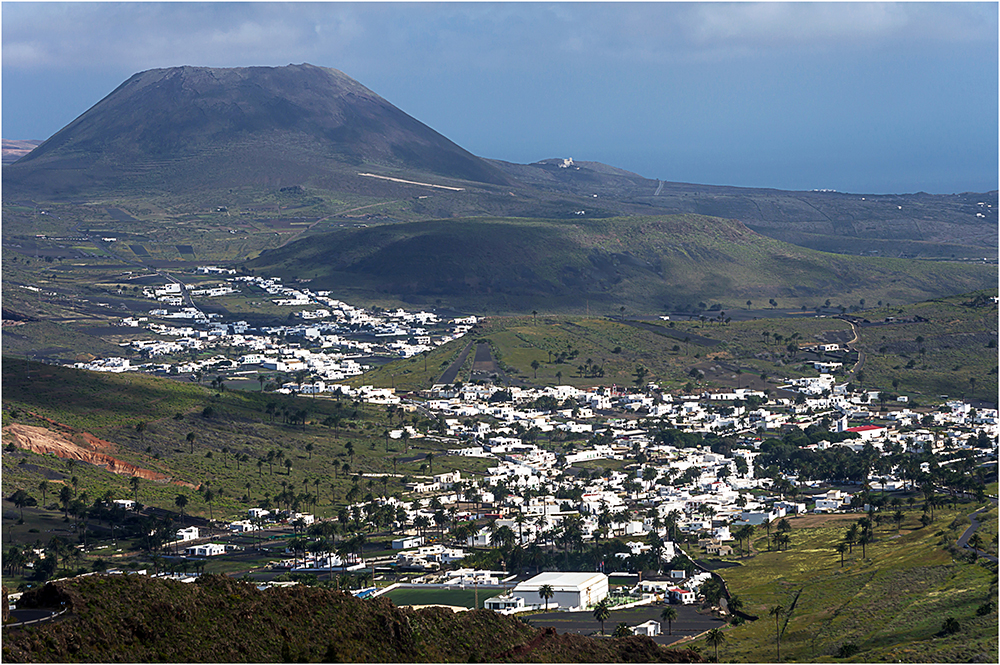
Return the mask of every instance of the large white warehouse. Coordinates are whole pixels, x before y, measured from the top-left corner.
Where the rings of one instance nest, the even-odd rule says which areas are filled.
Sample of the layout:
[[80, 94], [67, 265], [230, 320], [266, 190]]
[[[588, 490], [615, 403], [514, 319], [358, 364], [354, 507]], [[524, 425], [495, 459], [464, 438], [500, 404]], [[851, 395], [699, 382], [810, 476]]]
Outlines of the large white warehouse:
[[560, 609], [584, 609], [595, 605], [605, 598], [609, 592], [608, 577], [602, 573], [594, 572], [545, 572], [518, 584], [509, 595], [522, 597], [527, 605], [545, 604], [538, 592], [543, 585], [550, 585], [554, 592], [549, 604], [557, 604]]

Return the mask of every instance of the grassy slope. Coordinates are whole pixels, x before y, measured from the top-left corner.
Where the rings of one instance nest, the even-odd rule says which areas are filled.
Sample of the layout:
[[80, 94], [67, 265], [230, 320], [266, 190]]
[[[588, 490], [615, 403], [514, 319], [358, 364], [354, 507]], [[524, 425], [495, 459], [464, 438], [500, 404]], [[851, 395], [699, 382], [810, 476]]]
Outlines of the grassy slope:
[[[739, 662], [773, 662], [775, 658], [775, 621], [767, 612], [778, 603], [790, 611], [782, 621], [781, 657], [786, 661], [828, 662], [841, 660], [836, 657], [840, 645], [854, 643], [861, 651], [846, 660], [856, 662], [997, 662], [996, 605], [988, 616], [976, 617], [976, 608], [997, 595], [995, 568], [955, 561], [944, 546], [954, 543], [965, 527], [960, 517], [976, 508], [961, 504], [957, 510], [939, 510], [934, 524], [921, 529], [916, 510], [908, 511], [899, 536], [890, 521], [877, 530], [877, 542], [868, 546], [865, 559], [859, 546], [845, 556], [845, 567], [834, 549], [851, 521], [835, 521], [823, 526], [800, 528], [794, 518], [791, 547], [785, 552], [766, 552], [766, 539], [754, 545], [763, 552], [743, 561], [741, 566], [720, 571], [734, 593], [740, 596], [748, 613], [761, 617], [758, 621], [727, 629], [727, 644], [720, 652], [721, 660]], [[955, 617], [963, 628], [959, 634], [943, 637], [937, 635], [946, 617]]]
[[760, 236], [738, 222], [694, 215], [558, 221], [505, 218], [453, 219], [344, 230], [310, 238], [264, 254], [252, 264], [267, 273], [304, 277], [365, 297], [389, 294], [430, 303], [436, 299], [475, 310], [526, 311], [532, 308], [579, 312], [589, 305], [597, 313], [616, 311], [619, 305], [659, 312], [665, 305], [715, 300], [727, 307], [740, 306], [746, 299], [777, 298], [795, 305], [814, 305], [828, 298], [908, 301], [982, 288], [996, 280], [994, 267], [839, 256], [807, 250]]
[[[976, 294], [967, 294], [919, 303], [898, 308], [880, 308], [863, 312], [864, 317], [874, 322], [883, 321], [886, 317], [911, 318], [918, 316], [926, 320], [902, 324], [862, 327], [859, 334], [859, 347], [868, 354], [865, 366], [866, 382], [883, 389], [932, 397], [947, 395], [953, 398], [965, 397], [995, 401], [997, 394], [997, 307], [992, 302], [982, 307], [969, 306]], [[993, 289], [977, 293], [987, 296], [995, 296], [997, 291]], [[892, 388], [892, 380], [898, 381], [898, 388]]]
[[[359, 473], [392, 473], [417, 476], [428, 452], [433, 452], [435, 472], [459, 468], [466, 474], [484, 471], [485, 461], [443, 455], [445, 444], [424, 438], [411, 439], [409, 452], [404, 455], [400, 441], [391, 441], [387, 452], [383, 433], [390, 424], [385, 408], [319, 398], [290, 397], [252, 391], [228, 390], [220, 394], [204, 386], [140, 375], [96, 373], [32, 363], [27, 377], [24, 361], [3, 362], [4, 425], [14, 422], [50, 427], [49, 422], [27, 415], [28, 411], [70, 427], [66, 436], [79, 442], [78, 432], [89, 432], [112, 443], [111, 455], [134, 465], [167, 474], [176, 481], [196, 486], [206, 483], [223, 492], [210, 507], [187, 486], [142, 481], [139, 501], [173, 510], [173, 500], [180, 492], [189, 495], [188, 513], [219, 518], [243, 513], [247, 506], [240, 499], [248, 490], [254, 500], [279, 493], [285, 481], [300, 491], [319, 495], [315, 511], [324, 516], [334, 514], [353, 484], [341, 468], [348, 463], [352, 475]], [[110, 490], [118, 497], [130, 497], [129, 479], [80, 462], [70, 467], [67, 461], [24, 451], [3, 455], [3, 496], [22, 487], [40, 501], [37, 485], [45, 475], [54, 481], [47, 503], [53, 504], [61, 483], [77, 475], [81, 489], [94, 499]], [[402, 492], [402, 478], [361, 480], [360, 492]], [[307, 426], [282, 423], [281, 409], [307, 412]], [[290, 472], [281, 460], [258, 468], [256, 461], [274, 449], [293, 462]], [[274, 423], [264, 410], [270, 401], [278, 407]], [[134, 426], [142, 420], [148, 425], [141, 439]], [[235, 454], [246, 454], [250, 459], [236, 468]], [[338, 426], [320, 424], [329, 417], [341, 418]], [[193, 431], [196, 436], [193, 454], [186, 436]], [[215, 413], [206, 419], [201, 410], [210, 405]], [[347, 453], [348, 442], [355, 448], [353, 460]]]
[[[614, 320], [544, 314], [533, 316], [488, 317], [480, 322], [473, 334], [431, 351], [425, 371], [422, 357], [393, 362], [352, 381], [414, 390], [429, 387], [471, 339], [489, 341], [507, 376], [539, 385], [563, 384], [580, 386], [633, 383], [639, 364], [649, 371], [645, 378], [673, 391], [688, 383], [693, 367], [706, 371], [707, 385], [771, 387], [781, 378], [816, 374], [810, 362], [817, 356], [787, 351], [788, 339], [797, 333], [796, 345], [847, 341], [853, 336], [850, 324], [838, 318], [812, 316], [811, 312], [801, 317], [733, 321], [728, 324], [681, 320], [647, 329]], [[858, 345], [865, 353], [864, 386], [906, 395], [926, 404], [942, 395], [987, 399], [996, 394], [996, 306], [969, 307], [975, 293], [909, 305], [866, 309], [856, 315], [877, 323], [890, 316], [903, 320], [919, 316], [926, 320], [860, 328]], [[604, 367], [603, 378], [580, 377], [577, 367], [589, 361]], [[555, 363], [560, 351], [577, 350], [576, 358]], [[470, 361], [458, 379], [468, 381]], [[781, 335], [785, 340], [775, 344], [773, 335]], [[537, 376], [530, 363], [539, 361]], [[761, 372], [772, 378], [761, 381]], [[997, 291], [977, 292], [990, 296]], [[915, 367], [905, 368], [912, 358]]]
[[[513, 618], [482, 610], [458, 613], [434, 608], [420, 610], [398, 609], [388, 600], [361, 601], [332, 590], [301, 587], [260, 592], [251, 585], [212, 575], [191, 586], [136, 577], [86, 578], [51, 586], [36, 595], [43, 606], [66, 600], [74, 610], [72, 619], [5, 634], [3, 650], [4, 662], [505, 662], [527, 659], [533, 662], [701, 662], [691, 651], [663, 649], [647, 638], [595, 640], [579, 636], [554, 637]], [[536, 647], [523, 655], [514, 649], [530, 644]]]

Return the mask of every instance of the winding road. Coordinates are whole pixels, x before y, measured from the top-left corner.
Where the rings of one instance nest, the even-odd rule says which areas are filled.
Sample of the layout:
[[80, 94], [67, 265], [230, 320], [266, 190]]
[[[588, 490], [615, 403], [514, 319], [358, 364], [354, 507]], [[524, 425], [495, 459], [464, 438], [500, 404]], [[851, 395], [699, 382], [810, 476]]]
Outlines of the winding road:
[[[974, 549], [969, 546], [968, 542], [972, 535], [979, 528], [980, 522], [975, 518], [978, 514], [991, 508], [991, 506], [985, 506], [969, 514], [970, 526], [965, 530], [956, 543], [958, 547], [969, 549]], [[976, 550], [978, 555], [995, 563], [998, 562], [997, 557], [986, 554], [984, 552]], [[996, 498], [990, 497], [989, 499], [994, 506], [998, 503]]]

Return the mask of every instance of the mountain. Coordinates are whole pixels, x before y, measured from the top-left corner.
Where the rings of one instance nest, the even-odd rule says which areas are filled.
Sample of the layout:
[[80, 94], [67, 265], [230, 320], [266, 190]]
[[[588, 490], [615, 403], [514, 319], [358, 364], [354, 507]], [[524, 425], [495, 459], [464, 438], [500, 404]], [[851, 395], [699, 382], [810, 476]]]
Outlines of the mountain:
[[520, 619], [486, 610], [457, 612], [438, 607], [421, 609], [399, 608], [387, 599], [362, 600], [333, 589], [304, 587], [258, 590], [254, 584], [209, 574], [190, 584], [135, 575], [77, 577], [25, 593], [18, 607], [67, 608], [67, 618], [22, 629], [4, 628], [3, 662], [385, 662], [586, 662], [705, 662], [692, 650], [661, 647], [648, 637], [600, 639], [532, 627]]
[[4, 173], [5, 184], [53, 194], [71, 194], [114, 189], [159, 191], [185, 187], [204, 189], [262, 184], [269, 186], [292, 185], [336, 176], [345, 168], [376, 167], [393, 171], [414, 171], [439, 177], [504, 185], [508, 180], [499, 169], [460, 147], [337, 70], [303, 64], [284, 67], [216, 68], [184, 67], [148, 70], [132, 77]]
[[[228, 68], [177, 67], [139, 72], [29, 154], [3, 168], [4, 201], [104, 201], [111, 197], [138, 210], [169, 210], [180, 216], [227, 208], [245, 212], [295, 209], [297, 217], [348, 220], [353, 209], [366, 208], [365, 224], [477, 216], [560, 219], [673, 214], [695, 214], [736, 220], [760, 234], [820, 251], [888, 257], [950, 259], [996, 259], [998, 246], [998, 192], [944, 195], [916, 194], [867, 195], [826, 191], [787, 191], [662, 181], [596, 162], [551, 158], [525, 165], [476, 157], [339, 71], [304, 64], [281, 67]], [[368, 211], [368, 206], [392, 204], [384, 210]]]
[[773, 298], [812, 308], [828, 299], [910, 301], [993, 286], [996, 266], [843, 256], [804, 249], [757, 234], [741, 222], [690, 214], [674, 215], [555, 220], [500, 218], [449, 219], [340, 229], [315, 235], [263, 253], [245, 267], [292, 280], [307, 279], [312, 289], [329, 289], [364, 301], [397, 300], [418, 304], [442, 303], [469, 311], [512, 312], [533, 310], [617, 313], [620, 307], [649, 312], [693, 306], [700, 301], [732, 304]]

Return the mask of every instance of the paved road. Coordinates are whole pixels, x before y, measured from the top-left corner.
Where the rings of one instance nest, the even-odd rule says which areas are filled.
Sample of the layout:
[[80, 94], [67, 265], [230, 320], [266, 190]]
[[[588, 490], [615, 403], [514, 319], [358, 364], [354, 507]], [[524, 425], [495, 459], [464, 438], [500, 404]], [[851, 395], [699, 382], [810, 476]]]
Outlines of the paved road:
[[443, 384], [451, 384], [455, 382], [459, 371], [464, 364], [474, 342], [471, 339], [466, 346], [456, 359], [445, 371], [440, 377], [436, 383]]
[[[668, 625], [659, 618], [666, 605], [650, 605], [620, 610], [612, 610], [610, 618], [604, 622], [605, 634], [610, 635], [620, 622], [632, 626], [651, 620], [660, 621], [663, 634], [652, 639], [660, 644], [670, 644], [686, 637], [693, 637], [713, 628], [724, 626], [725, 622], [709, 614], [699, 614], [694, 606], [672, 605], [677, 611], [677, 619], [672, 622], [672, 634], [667, 634]], [[593, 616], [593, 612], [551, 612], [531, 615], [527, 617], [533, 627], [553, 627], [560, 633], [575, 633], [587, 635], [600, 632], [601, 624]]]
[[[971, 549], [968, 545], [968, 540], [978, 528], [981, 523], [975, 517], [980, 513], [990, 508], [990, 506], [985, 506], [969, 515], [970, 521], [970, 525], [963, 533], [957, 542], [957, 546], [962, 548]], [[997, 557], [992, 556], [979, 551], [979, 556], [996, 563], [998, 561]], [[997, 499], [990, 498], [991, 502], [996, 505]]]

